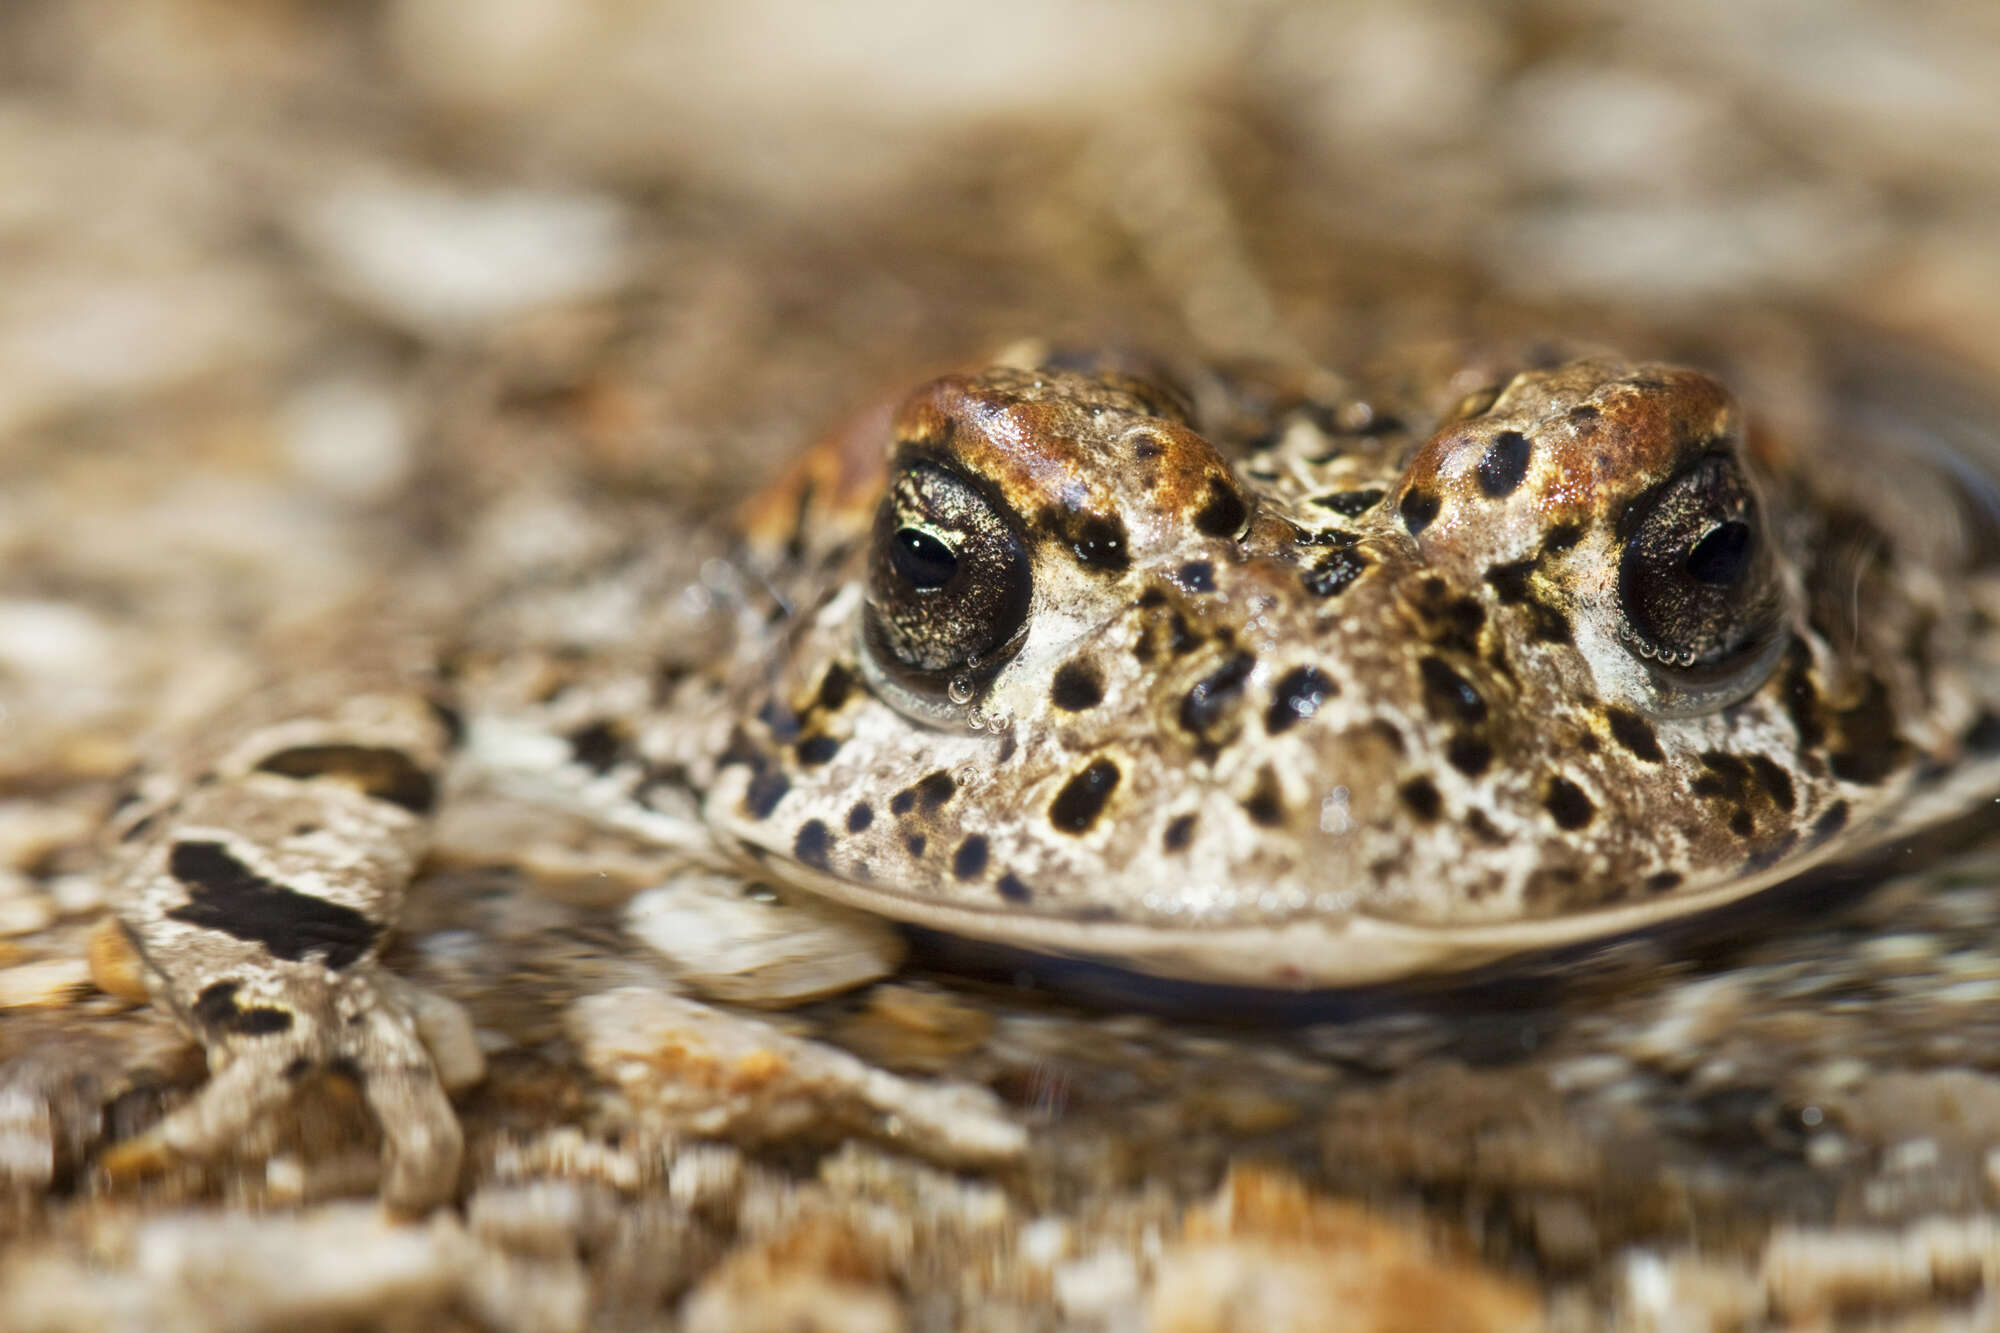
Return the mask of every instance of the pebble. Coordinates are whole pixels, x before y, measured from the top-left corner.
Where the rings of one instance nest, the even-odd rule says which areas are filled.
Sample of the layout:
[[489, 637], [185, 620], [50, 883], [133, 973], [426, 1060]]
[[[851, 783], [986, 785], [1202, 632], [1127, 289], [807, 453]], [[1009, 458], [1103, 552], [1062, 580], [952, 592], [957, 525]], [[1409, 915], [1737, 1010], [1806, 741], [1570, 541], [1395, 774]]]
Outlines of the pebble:
[[537, 309], [596, 296], [617, 284], [628, 262], [627, 222], [621, 207], [606, 195], [520, 188], [479, 191], [410, 178], [377, 177], [336, 183], [297, 214], [296, 229], [324, 267], [329, 280], [382, 319], [421, 334], [451, 336]]
[[1338, 1327], [1351, 1333], [1388, 1333], [1392, 1330], [1449, 1329], [1464, 1333], [1528, 1329], [1540, 1324], [1539, 1303], [1527, 1288], [1475, 1264], [1439, 1253], [1423, 1236], [1351, 1203], [1315, 1194], [1295, 1179], [1275, 1169], [1237, 1168], [1212, 1199], [1189, 1210], [1179, 1239], [1163, 1250], [1146, 1304], [1146, 1327], [1154, 1333], [1224, 1333], [1245, 1328], [1270, 1333], [1308, 1333], [1328, 1327], [1328, 1312], [1338, 1311]]
[[991, 1164], [1014, 1159], [1027, 1150], [1027, 1134], [990, 1091], [968, 1083], [910, 1080], [878, 1069], [837, 1048], [785, 1034], [767, 1023], [645, 987], [621, 987], [579, 999], [569, 1009], [569, 1026], [587, 1067], [617, 1086], [646, 1120], [674, 1132], [755, 1142], [786, 1138], [815, 1130], [826, 1134], [858, 1129], [927, 1159], [955, 1165]]
[[32, 934], [52, 924], [56, 917], [55, 906], [47, 897], [36, 891], [32, 882], [23, 877], [0, 872], [0, 937]]
[[704, 1278], [688, 1298], [682, 1310], [682, 1328], [688, 1333], [901, 1333], [910, 1326], [908, 1315], [876, 1248], [847, 1222], [824, 1217], [810, 1217], [764, 1242], [738, 1248]]
[[886, 921], [797, 894], [747, 894], [740, 878], [699, 872], [684, 874], [636, 896], [625, 910], [625, 929], [667, 961], [675, 977], [701, 995], [718, 1000], [761, 1007], [789, 1007], [856, 988], [893, 973], [907, 951], [902, 935]]
[[68, 1002], [91, 981], [90, 964], [82, 958], [54, 958], [20, 964], [0, 970], [0, 1009], [60, 1005]]
[[292, 1214], [251, 1215], [201, 1211], [169, 1212], [138, 1221], [116, 1214], [98, 1219], [101, 1233], [88, 1262], [63, 1254], [19, 1250], [0, 1271], [0, 1327], [61, 1333], [130, 1328], [179, 1333], [218, 1328], [252, 1329], [361, 1323], [392, 1309], [413, 1328], [429, 1317], [440, 1322], [464, 1290], [476, 1248], [450, 1213], [440, 1213], [421, 1225], [393, 1224], [374, 1203], [342, 1202]]

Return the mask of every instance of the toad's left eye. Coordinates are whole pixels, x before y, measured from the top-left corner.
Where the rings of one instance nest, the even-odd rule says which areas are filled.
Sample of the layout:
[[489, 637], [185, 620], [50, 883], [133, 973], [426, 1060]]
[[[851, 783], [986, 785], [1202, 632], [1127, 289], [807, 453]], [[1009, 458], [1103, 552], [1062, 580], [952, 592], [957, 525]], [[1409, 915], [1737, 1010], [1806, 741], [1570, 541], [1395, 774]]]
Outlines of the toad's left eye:
[[1735, 459], [1725, 454], [1709, 454], [1688, 467], [1640, 501], [1619, 561], [1618, 588], [1627, 644], [1636, 654], [1669, 670], [1701, 673], [1728, 672], [1747, 659], [1758, 658], [1777, 633], [1780, 617], [1778, 578], [1755, 496]]

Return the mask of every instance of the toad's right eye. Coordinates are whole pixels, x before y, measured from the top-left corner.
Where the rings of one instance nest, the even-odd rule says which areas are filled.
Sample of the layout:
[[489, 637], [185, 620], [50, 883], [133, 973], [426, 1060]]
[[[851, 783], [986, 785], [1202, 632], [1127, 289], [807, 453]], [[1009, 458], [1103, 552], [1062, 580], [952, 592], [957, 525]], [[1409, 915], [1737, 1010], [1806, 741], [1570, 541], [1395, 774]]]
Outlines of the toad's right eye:
[[998, 669], [1019, 647], [1030, 604], [1031, 578], [1026, 546], [1010, 513], [964, 476], [936, 463], [921, 461], [908, 464], [895, 475], [876, 515], [869, 568], [864, 641], [876, 669], [899, 685], [922, 694], [941, 696], [956, 682], [977, 682]]

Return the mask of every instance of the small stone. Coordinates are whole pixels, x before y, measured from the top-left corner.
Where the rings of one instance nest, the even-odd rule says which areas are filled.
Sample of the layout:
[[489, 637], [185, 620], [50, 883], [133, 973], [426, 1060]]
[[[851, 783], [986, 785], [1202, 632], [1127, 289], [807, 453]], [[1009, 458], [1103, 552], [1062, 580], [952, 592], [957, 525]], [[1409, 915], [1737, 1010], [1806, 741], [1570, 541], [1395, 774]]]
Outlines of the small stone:
[[814, 1129], [827, 1133], [860, 1130], [927, 1158], [959, 1166], [1015, 1159], [1027, 1148], [1027, 1134], [988, 1090], [967, 1083], [911, 1081], [873, 1067], [842, 1050], [782, 1033], [769, 1024], [648, 988], [624, 987], [581, 998], [570, 1007], [569, 1024], [586, 1066], [619, 1087], [643, 1118], [669, 1131], [754, 1142], [786, 1138]]
[[340, 375], [314, 381], [297, 389], [283, 405], [281, 426], [287, 457], [302, 479], [320, 491], [356, 502], [385, 501], [403, 482], [413, 462], [412, 429], [407, 412], [388, 383], [356, 375]]
[[617, 1196], [607, 1188], [593, 1182], [571, 1180], [539, 1180], [510, 1185], [490, 1185], [479, 1190], [467, 1205], [467, 1226], [479, 1238], [510, 1252], [546, 1258], [573, 1258], [581, 1246], [593, 1244], [608, 1235], [616, 1217]]
[[1517, 1330], [1539, 1326], [1539, 1304], [1528, 1289], [1467, 1261], [1440, 1255], [1422, 1236], [1346, 1202], [1315, 1195], [1295, 1179], [1273, 1169], [1235, 1169], [1212, 1200], [1188, 1211], [1180, 1238], [1161, 1254], [1147, 1302], [1147, 1327], [1159, 1333], [1224, 1333], [1240, 1329], [1297, 1333], [1326, 1328], [1328, 1311], [1340, 1311], [1339, 1327], [1361, 1333], [1408, 1329]]
[[1939, 1146], [1935, 1140], [1927, 1138], [1917, 1138], [1896, 1143], [1883, 1153], [1881, 1164], [1884, 1174], [1911, 1173], [1930, 1170], [1938, 1165], [1940, 1160]]
[[31, 883], [22, 878], [18, 883], [7, 883], [11, 877], [0, 872], [0, 936], [14, 936], [31, 934], [52, 924], [56, 916], [55, 906], [47, 897], [36, 891]]
[[1938, 1292], [1969, 1290], [1991, 1275], [2000, 1259], [2000, 1227], [1989, 1217], [1927, 1219], [1900, 1231], [1866, 1228], [1815, 1230], [1782, 1227], [1773, 1233], [1765, 1248], [1761, 1272], [1772, 1306], [1786, 1319], [1799, 1323], [1825, 1319], [1828, 1312], [1852, 1309], [1880, 1310], [1930, 1301]]
[[1664, 1257], [1653, 1251], [1637, 1248], [1627, 1254], [1622, 1271], [1623, 1292], [1620, 1304], [1634, 1333], [1679, 1333], [1693, 1329], [1748, 1329], [1764, 1327], [1769, 1298], [1756, 1274], [1739, 1264], [1687, 1255]]
[[1052, 1272], [1051, 1283], [1057, 1306], [1072, 1320], [1114, 1325], [1135, 1323], [1132, 1317], [1138, 1310], [1141, 1285], [1137, 1264], [1130, 1254], [1116, 1249], [1101, 1249], [1087, 1256], [1060, 1265]]
[[903, 1070], [943, 1071], [954, 1061], [979, 1049], [993, 1033], [993, 1016], [957, 995], [923, 987], [891, 984], [876, 987], [867, 994], [865, 1007], [839, 1029], [841, 1044], [868, 1059]]
[[522, 190], [472, 191], [421, 180], [377, 178], [342, 182], [325, 191], [297, 219], [298, 230], [337, 286], [383, 319], [424, 334], [453, 334], [542, 308], [599, 295], [624, 273], [628, 256], [625, 214], [613, 200], [602, 195]]
[[21, 1007], [52, 1006], [68, 1003], [91, 981], [90, 963], [80, 958], [55, 958], [21, 964], [0, 970], [0, 1009]]
[[861, 986], [893, 973], [907, 952], [902, 935], [886, 921], [801, 895], [746, 893], [742, 880], [733, 877], [690, 872], [635, 897], [626, 910], [625, 928], [671, 963], [675, 977], [702, 995], [719, 1000], [762, 1007], [790, 1007]]
[[682, 1310], [682, 1327], [689, 1333], [902, 1333], [910, 1322], [891, 1280], [884, 1257], [845, 1221], [810, 1217], [772, 1239], [733, 1251], [691, 1293]]
[[141, 960], [117, 919], [107, 914], [92, 927], [87, 943], [87, 966], [90, 978], [98, 988], [106, 993], [135, 1004], [147, 1004], [149, 996]]

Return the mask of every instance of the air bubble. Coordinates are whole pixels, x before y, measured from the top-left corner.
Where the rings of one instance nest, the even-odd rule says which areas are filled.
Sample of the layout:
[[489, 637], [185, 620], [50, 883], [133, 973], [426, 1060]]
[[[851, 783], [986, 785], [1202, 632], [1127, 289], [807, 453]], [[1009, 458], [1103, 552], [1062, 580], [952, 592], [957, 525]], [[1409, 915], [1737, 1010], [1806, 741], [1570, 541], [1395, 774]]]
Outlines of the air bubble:
[[970, 703], [976, 691], [973, 681], [966, 677], [956, 677], [947, 684], [947, 696], [952, 703], [961, 706]]

